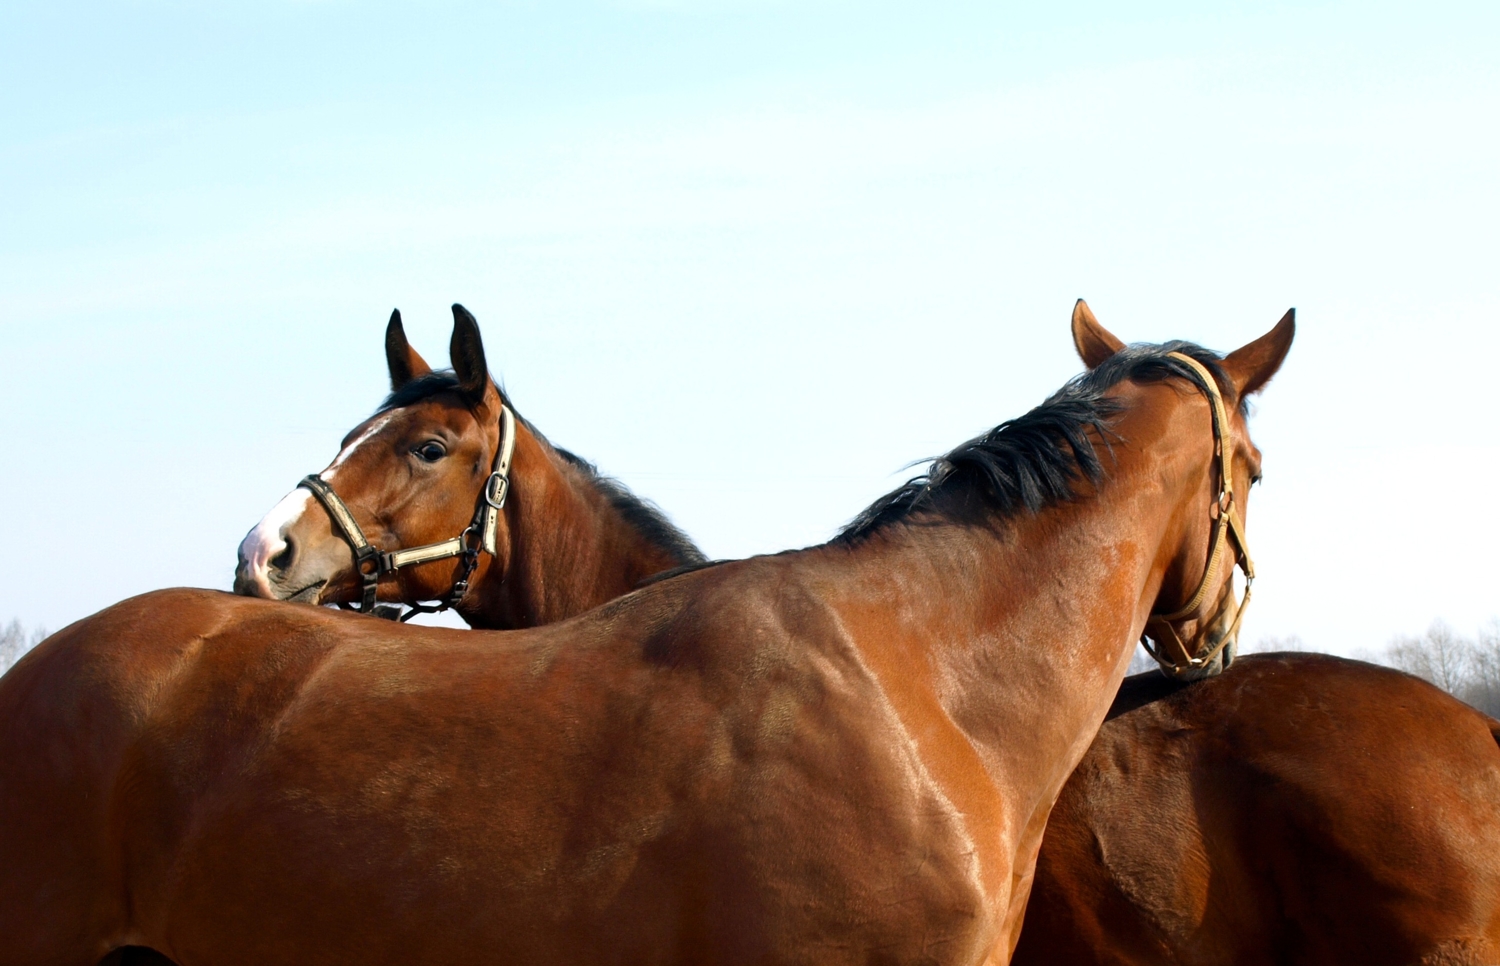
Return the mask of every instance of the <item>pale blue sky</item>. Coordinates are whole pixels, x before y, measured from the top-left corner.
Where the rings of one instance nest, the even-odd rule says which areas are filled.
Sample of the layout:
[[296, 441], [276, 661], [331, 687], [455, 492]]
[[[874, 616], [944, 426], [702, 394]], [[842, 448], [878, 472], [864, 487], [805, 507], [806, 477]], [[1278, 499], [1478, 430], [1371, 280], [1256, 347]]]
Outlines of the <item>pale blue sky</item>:
[[1267, 463], [1249, 527], [1262, 574], [1245, 637], [1298, 634], [1311, 646], [1352, 652], [1445, 618], [1464, 631], [1500, 613], [1500, 528], [1490, 504], [1500, 453], [1491, 413], [1500, 319], [1498, 8], [1479, 4], [876, 5], [845, 3], [143, 3], [7, 5], [0, 17], [0, 430], [6, 447], [0, 617], [56, 627], [134, 592], [177, 583], [227, 587], [238, 538], [382, 398], [384, 318], [399, 305], [418, 348], [441, 360], [456, 299], [480, 317], [493, 369], [537, 426], [660, 504], [714, 555], [740, 555], [817, 542], [903, 476], [902, 467], [1032, 406], [1078, 370], [1066, 329], [1073, 298], [1086, 296], [1104, 323], [1129, 341], [1183, 337], [1231, 350], [1298, 306], [1299, 341], [1252, 424]]

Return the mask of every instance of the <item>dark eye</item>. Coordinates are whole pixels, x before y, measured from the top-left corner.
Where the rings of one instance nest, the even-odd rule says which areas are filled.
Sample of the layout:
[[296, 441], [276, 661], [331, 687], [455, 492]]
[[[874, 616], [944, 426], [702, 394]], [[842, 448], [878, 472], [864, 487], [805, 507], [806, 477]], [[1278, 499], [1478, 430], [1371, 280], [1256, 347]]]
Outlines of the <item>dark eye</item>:
[[437, 441], [428, 441], [416, 447], [413, 451], [418, 458], [429, 463], [433, 463], [443, 458], [447, 455], [445, 447]]
[[1258, 484], [1262, 481], [1262, 474], [1257, 473], [1251, 478], [1250, 482], [1252, 486]]

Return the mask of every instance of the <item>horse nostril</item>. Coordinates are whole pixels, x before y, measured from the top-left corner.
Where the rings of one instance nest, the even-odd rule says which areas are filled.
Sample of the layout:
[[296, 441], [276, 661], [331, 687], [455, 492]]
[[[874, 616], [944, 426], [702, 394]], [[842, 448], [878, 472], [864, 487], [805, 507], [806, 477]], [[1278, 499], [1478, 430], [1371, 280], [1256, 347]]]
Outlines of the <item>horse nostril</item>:
[[287, 537], [285, 548], [268, 561], [269, 568], [283, 572], [289, 570], [292, 565], [295, 555], [295, 548], [291, 539]]

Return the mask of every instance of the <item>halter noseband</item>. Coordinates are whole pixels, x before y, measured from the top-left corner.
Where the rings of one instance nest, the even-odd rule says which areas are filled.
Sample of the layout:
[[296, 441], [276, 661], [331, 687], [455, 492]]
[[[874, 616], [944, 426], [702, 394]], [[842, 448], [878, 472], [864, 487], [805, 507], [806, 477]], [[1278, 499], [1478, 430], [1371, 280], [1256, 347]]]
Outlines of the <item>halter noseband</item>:
[[[1187, 365], [1194, 380], [1210, 401], [1216, 454], [1220, 460], [1220, 487], [1216, 503], [1218, 514], [1211, 542], [1206, 570], [1196, 590], [1184, 606], [1171, 613], [1150, 615], [1145, 629], [1158, 643], [1154, 648], [1144, 633], [1141, 644], [1169, 676], [1179, 677], [1206, 667], [1235, 639], [1250, 598], [1255, 572], [1242, 525], [1239, 521], [1234, 499], [1231, 449], [1224, 436], [1228, 421], [1221, 393], [1216, 381], [1203, 365], [1185, 354], [1173, 352], [1168, 356]], [[1214, 583], [1223, 560], [1226, 531], [1235, 546], [1235, 561], [1245, 573], [1246, 587], [1231, 623], [1219, 642], [1202, 655], [1192, 656], [1171, 624], [1196, 614]], [[1162, 643], [1170, 644], [1175, 652], [1164, 656]]]
[[467, 591], [469, 579], [477, 565], [479, 551], [496, 556], [498, 520], [508, 495], [510, 467], [515, 445], [515, 417], [510, 408], [501, 403], [500, 438], [490, 474], [481, 491], [473, 521], [461, 534], [448, 540], [403, 550], [382, 551], [369, 543], [346, 504], [319, 474], [307, 475], [297, 486], [308, 489], [324, 508], [353, 551], [355, 567], [362, 584], [361, 602], [357, 605], [339, 605], [365, 613], [374, 612], [380, 579], [403, 568], [455, 557], [464, 557], [451, 591], [435, 605], [418, 603], [399, 618], [403, 622], [420, 613], [434, 613], [456, 606]]

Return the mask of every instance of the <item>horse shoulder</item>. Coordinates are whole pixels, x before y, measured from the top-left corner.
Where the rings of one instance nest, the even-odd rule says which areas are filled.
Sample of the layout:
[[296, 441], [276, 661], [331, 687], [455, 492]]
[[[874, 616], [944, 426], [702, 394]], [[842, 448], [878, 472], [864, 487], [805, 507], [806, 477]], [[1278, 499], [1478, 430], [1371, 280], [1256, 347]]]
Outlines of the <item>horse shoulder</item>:
[[736, 908], [758, 909], [756, 931], [779, 955], [835, 961], [874, 949], [910, 946], [914, 956], [961, 960], [983, 946], [989, 930], [980, 855], [988, 847], [944, 787], [862, 657], [830, 596], [778, 557], [710, 576], [715, 583], [694, 602], [715, 616], [700, 622], [692, 612], [673, 628], [675, 656], [696, 667], [704, 692], [719, 709], [711, 722], [716, 733], [704, 746], [719, 758], [718, 808], [708, 810], [704, 828], [722, 862], [734, 866], [722, 878], [745, 885]]

